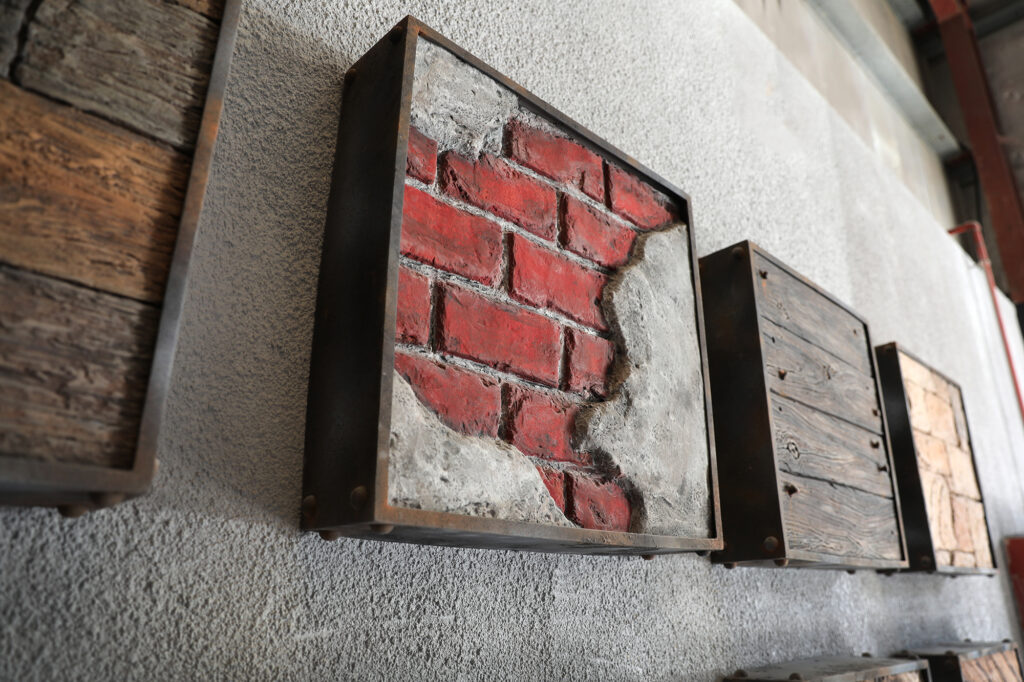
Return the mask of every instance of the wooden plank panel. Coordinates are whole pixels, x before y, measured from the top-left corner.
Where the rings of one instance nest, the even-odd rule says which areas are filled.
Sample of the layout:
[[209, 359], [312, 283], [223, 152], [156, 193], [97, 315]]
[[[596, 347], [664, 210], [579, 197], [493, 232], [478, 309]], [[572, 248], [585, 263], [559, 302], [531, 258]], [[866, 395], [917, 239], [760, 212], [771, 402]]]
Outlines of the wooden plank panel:
[[146, 301], [161, 301], [173, 247], [187, 178], [188, 161], [183, 155], [100, 120], [0, 81], [0, 259], [10, 264], [86, 284], [91, 287]]
[[154, 306], [100, 292], [0, 265], [0, 454], [46, 461], [86, 463], [110, 467], [128, 467], [132, 462], [159, 314]]
[[902, 553], [894, 500], [843, 486], [780, 472], [779, 477], [785, 527], [790, 549], [861, 558], [901, 559]]
[[893, 491], [884, 447], [881, 436], [825, 414], [815, 409], [772, 395], [773, 423], [777, 457], [780, 469], [791, 473], [834, 481], [884, 497], [893, 497]]
[[218, 21], [222, 18], [224, 6], [224, 0], [174, 0], [179, 4], [203, 15], [211, 19]]
[[756, 280], [759, 285], [756, 289], [759, 300], [759, 310], [761, 314], [794, 334], [845, 361], [867, 375], [873, 375], [869, 344], [864, 324], [853, 315], [798, 279], [780, 269], [755, 252], [753, 263], [759, 274]]
[[961, 666], [962, 676], [965, 682], [1018, 682], [1022, 680], [1015, 652], [1007, 651], [971, 659], [961, 658]]
[[883, 432], [875, 383], [874, 379], [822, 350], [809, 344], [785, 329], [768, 320], [762, 320], [762, 332], [764, 340], [767, 385], [775, 393], [813, 406], [822, 411], [847, 420], [878, 434]]
[[16, 56], [19, 32], [23, 23], [25, 12], [32, 0], [0, 0], [0, 76], [7, 77], [10, 65]]
[[34, 16], [15, 76], [21, 85], [114, 120], [181, 148], [191, 148], [195, 141], [216, 44], [218, 23], [181, 5], [155, 0], [43, 0]]

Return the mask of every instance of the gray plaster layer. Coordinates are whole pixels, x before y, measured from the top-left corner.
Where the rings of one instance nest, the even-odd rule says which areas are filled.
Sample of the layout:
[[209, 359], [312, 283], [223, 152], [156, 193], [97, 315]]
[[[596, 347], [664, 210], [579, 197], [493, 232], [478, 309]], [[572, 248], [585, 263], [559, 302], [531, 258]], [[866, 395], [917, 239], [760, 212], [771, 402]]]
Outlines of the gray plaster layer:
[[46, 510], [0, 510], [0, 679], [609, 679], [709, 680], [732, 669], [821, 654], [883, 653], [933, 640], [1017, 636], [1007, 578], [944, 578], [784, 569], [723, 569], [693, 555], [641, 560], [450, 549], [343, 540], [330, 544], [298, 531], [305, 403], [316, 281], [344, 71], [406, 12], [415, 14], [692, 194], [698, 250], [705, 254], [748, 236], [845, 300], [872, 322], [873, 341], [896, 340], [962, 385], [994, 539], [1024, 531], [1024, 436], [984, 279], [931, 215], [730, 0], [652, 1], [642, 6], [603, 0], [465, 2], [296, 2], [248, 0], [244, 11], [207, 201], [198, 232], [155, 487], [149, 496], [69, 522]]
[[633, 531], [689, 537], [707, 537], [711, 531], [707, 436], [701, 359], [696, 323], [686, 227], [681, 225], [649, 236], [634, 256], [634, 262], [610, 283], [605, 304], [626, 348], [624, 363], [625, 376], [611, 400], [598, 403], [584, 414], [587, 429], [580, 448], [607, 456], [618, 465], [635, 488], [644, 506]]
[[396, 373], [393, 386], [388, 489], [390, 503], [396, 506], [551, 525], [574, 526], [555, 504], [536, 468], [529, 459], [512, 446], [493, 438], [465, 436], [443, 424], [435, 414], [418, 400], [408, 382]]

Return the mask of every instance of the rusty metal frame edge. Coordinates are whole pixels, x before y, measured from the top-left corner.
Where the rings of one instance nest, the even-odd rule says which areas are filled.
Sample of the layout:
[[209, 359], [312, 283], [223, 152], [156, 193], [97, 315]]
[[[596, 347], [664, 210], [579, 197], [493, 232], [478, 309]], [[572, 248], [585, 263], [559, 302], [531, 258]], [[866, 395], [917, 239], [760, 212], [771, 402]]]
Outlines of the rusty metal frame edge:
[[895, 341], [876, 347], [875, 353], [889, 355], [899, 371], [894, 375], [884, 372], [879, 376], [887, 403], [891, 394], [893, 403], [899, 411], [901, 402], [903, 412], [896, 414], [900, 429], [906, 421], [907, 432], [904, 445], [914, 454], [914, 462], [904, 462], [899, 471], [908, 470], [908, 477], [898, 472], [897, 481], [900, 487], [916, 485], [923, 499], [923, 489], [916, 463], [917, 457], [916, 445], [910, 434], [909, 405], [904, 386], [899, 355], [903, 354], [937, 375], [956, 389], [960, 393], [971, 456], [972, 467], [978, 487], [983, 510], [993, 568], [978, 568], [949, 566], [939, 568], [935, 561], [935, 549], [932, 542], [930, 526], [924, 525], [928, 541], [919, 546], [929, 553], [934, 569], [925, 568], [911, 557], [911, 565], [906, 572], [921, 571], [950, 576], [963, 575], [996, 575], [1000, 568], [992, 537], [984, 495], [978, 474], [973, 439], [967, 414], [967, 409], [960, 384]]
[[241, 0], [226, 0], [218, 32], [218, 36], [198, 134], [166, 285], [141, 416], [133, 462], [131, 468], [111, 468], [71, 463], [49, 462], [0, 456], [0, 504], [60, 506], [72, 504], [90, 508], [102, 506], [94, 497], [98, 494], [114, 495], [107, 504], [143, 494], [149, 490], [157, 467], [156, 447], [164, 415], [179, 332], [192, 249], [207, 187], [240, 16]]
[[[704, 320], [690, 197], [654, 173], [412, 16], [407, 16], [377, 43], [371, 51], [386, 40], [402, 40], [404, 52], [401, 75], [402, 91], [395, 142], [395, 195], [392, 200], [391, 231], [388, 258], [388, 283], [384, 298], [387, 309], [381, 354], [380, 399], [377, 407], [378, 441], [372, 481], [367, 481], [368, 500], [363, 511], [345, 508], [344, 499], [349, 489], [333, 489], [331, 520], [314, 519], [304, 510], [302, 529], [320, 531], [325, 538], [343, 536], [407, 542], [533, 551], [620, 554], [651, 554], [716, 550], [722, 547], [721, 515]], [[415, 45], [422, 38], [436, 44], [515, 93], [523, 103], [565, 129], [606, 158], [650, 180], [680, 203], [687, 229], [689, 253], [704, 386], [711, 512], [708, 537], [693, 538], [570, 528], [391, 506], [387, 500], [387, 436], [390, 429], [390, 404], [393, 366], [395, 310], [397, 306], [397, 245], [402, 223], [402, 192], [398, 190], [399, 182], [404, 187], [412, 77], [415, 64]], [[311, 481], [304, 472], [303, 500], [318, 490], [325, 490], [324, 483]], [[310, 415], [323, 407], [313, 403], [313, 372], [311, 368]], [[327, 344], [314, 333], [314, 349]], [[307, 427], [306, 467], [309, 463], [309, 431]], [[321, 508], [319, 496], [314, 495], [316, 510]], [[369, 51], [354, 66], [355, 74]], [[336, 223], [327, 230], [342, 229]]]
[[[902, 558], [898, 560], [858, 557], [849, 557], [802, 550], [791, 550], [785, 535], [785, 523], [782, 511], [781, 545], [785, 552], [783, 556], [794, 561], [793, 567], [819, 567], [825, 569], [864, 569], [897, 570], [905, 568], [910, 564], [898, 484], [895, 474], [893, 454], [879, 370], [871, 338], [870, 326], [865, 318], [840, 299], [752, 241], [746, 240], [724, 248], [704, 258], [726, 253], [738, 247], [744, 249], [750, 261], [752, 279], [753, 275], [753, 255], [760, 256], [849, 314], [863, 324], [865, 331], [865, 342], [868, 348], [883, 430], [883, 434], [893, 487], [893, 500], [896, 512]], [[770, 558], [742, 559], [727, 548], [712, 555], [715, 562], [749, 566], [771, 565]], [[774, 444], [772, 444], [772, 461], [777, 473], [778, 465]], [[765, 398], [770, 405], [770, 389], [764, 381]], [[768, 409], [768, 418], [774, 435], [771, 410]], [[763, 365], [763, 339], [758, 339], [762, 349], [762, 369]], [[760, 308], [755, 299], [755, 306], [760, 318]], [[760, 323], [758, 319], [758, 332], [760, 336]], [[776, 498], [778, 493], [776, 480]]]

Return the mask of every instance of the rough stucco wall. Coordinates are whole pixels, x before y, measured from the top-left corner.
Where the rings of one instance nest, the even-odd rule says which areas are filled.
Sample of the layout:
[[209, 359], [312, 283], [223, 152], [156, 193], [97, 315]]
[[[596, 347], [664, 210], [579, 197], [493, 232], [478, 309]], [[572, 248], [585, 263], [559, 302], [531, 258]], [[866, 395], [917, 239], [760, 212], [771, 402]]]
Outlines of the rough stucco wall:
[[301, 4], [252, 0], [246, 3], [208, 199], [197, 242], [156, 486], [149, 497], [69, 522], [46, 510], [0, 510], [0, 678], [9, 679], [345, 679], [710, 679], [726, 670], [807, 655], [889, 651], [935, 639], [1016, 637], [1006, 577], [952, 579], [800, 570], [722, 569], [692, 554], [649, 561], [430, 548], [344, 540], [331, 545], [297, 531], [306, 380], [317, 268], [343, 71], [402, 15], [412, 12], [691, 193], [701, 254], [749, 236], [868, 316], [876, 342], [896, 339], [962, 384], [994, 536], [1024, 530], [1020, 499], [1024, 438], [982, 277], [929, 215], [734, 4], [726, 0], [645, 3], [513, 1], [463, 4], [387, 1]]

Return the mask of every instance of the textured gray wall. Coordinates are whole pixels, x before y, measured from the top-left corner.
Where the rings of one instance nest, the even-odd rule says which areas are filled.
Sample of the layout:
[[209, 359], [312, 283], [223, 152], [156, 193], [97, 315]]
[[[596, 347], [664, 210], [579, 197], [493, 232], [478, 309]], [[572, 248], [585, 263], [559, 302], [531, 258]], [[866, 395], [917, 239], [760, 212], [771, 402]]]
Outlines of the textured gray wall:
[[733, 668], [807, 655], [889, 651], [935, 639], [1016, 636], [1006, 576], [951, 579], [800, 570], [723, 569], [691, 554], [648, 561], [429, 548], [343, 540], [331, 545], [297, 531], [306, 380], [316, 276], [343, 71], [405, 13], [413, 13], [692, 193], [702, 254], [749, 236], [868, 316], [877, 342], [895, 338], [962, 383], [994, 534], [1024, 530], [1021, 500], [1024, 439], [983, 278], [894, 174], [885, 167], [734, 4], [726, 0], [645, 3], [521, 0], [469, 3], [383, 1], [315, 3], [252, 1], [246, 3], [205, 214], [199, 231], [155, 489], [145, 498], [69, 522], [46, 510], [0, 510], [0, 679], [494, 679], [708, 679]]

